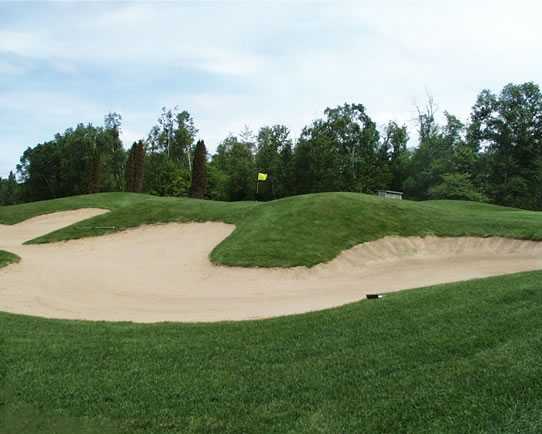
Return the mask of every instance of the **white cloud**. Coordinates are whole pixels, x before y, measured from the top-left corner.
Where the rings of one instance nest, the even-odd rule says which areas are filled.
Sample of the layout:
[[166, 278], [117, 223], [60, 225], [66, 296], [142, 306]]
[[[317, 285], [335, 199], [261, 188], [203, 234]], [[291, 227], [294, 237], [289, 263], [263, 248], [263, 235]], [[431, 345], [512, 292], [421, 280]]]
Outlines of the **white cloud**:
[[[535, 80], [542, 75], [542, 64], [537, 58], [542, 29], [538, 22], [542, 11], [542, 4], [532, 0], [458, 1], [386, 0], [378, 2], [369, 1], [227, 2], [81, 4], [74, 6], [51, 4], [38, 15], [30, 15], [26, 21], [0, 22], [0, 74], [18, 74], [17, 64], [2, 59], [5, 53], [49, 63], [53, 69], [75, 77], [96, 70], [105, 74], [80, 86], [92, 86], [79, 94], [72, 89], [53, 92], [45, 81], [29, 90], [24, 85], [7, 90], [0, 88], [0, 104], [20, 111], [27, 118], [42, 119], [36, 124], [68, 127], [78, 121], [101, 122], [104, 112], [119, 110], [124, 118], [124, 137], [128, 144], [145, 135], [155, 122], [161, 107], [178, 105], [192, 113], [202, 136], [211, 149], [230, 132], [238, 132], [246, 123], [254, 129], [264, 124], [285, 123], [297, 135], [303, 126], [322, 114], [325, 107], [350, 102], [362, 102], [379, 126], [390, 119], [408, 123], [415, 117], [415, 103], [423, 103], [429, 90], [442, 109], [466, 118], [478, 92], [487, 87], [497, 90], [507, 82]], [[32, 131], [32, 138], [47, 139], [51, 129]], [[1, 139], [16, 144], [18, 139], [12, 136]], [[219, 79], [225, 84], [221, 88], [212, 79]], [[94, 92], [105, 86], [110, 92]]]
[[[112, 8], [100, 8], [83, 4], [80, 11], [71, 10], [70, 19], [54, 26], [47, 20], [36, 20], [21, 30], [0, 30], [0, 52], [13, 53], [22, 56], [55, 61], [87, 63], [100, 65], [107, 63], [114, 65], [131, 64], [142, 64], [162, 66], [192, 67], [215, 73], [241, 75], [257, 73], [265, 64], [265, 57], [243, 49], [243, 38], [239, 35], [248, 31], [243, 15], [223, 14], [221, 9], [210, 7], [188, 7], [181, 4], [162, 4], [158, 7], [148, 3], [130, 3]], [[202, 12], [210, 14], [203, 17]], [[234, 11], [226, 6], [226, 10]]]
[[127, 128], [121, 128], [121, 132], [120, 136], [126, 148], [130, 147], [133, 143], [139, 141], [137, 140], [145, 139], [147, 136], [148, 132], [139, 131], [135, 131]]
[[1, 76], [12, 75], [17, 75], [21, 74], [24, 70], [23, 66], [16, 65], [12, 63], [5, 61], [0, 60], [0, 78]]
[[5, 52], [22, 56], [34, 56], [38, 55], [42, 43], [39, 37], [28, 32], [0, 30], [0, 52]]

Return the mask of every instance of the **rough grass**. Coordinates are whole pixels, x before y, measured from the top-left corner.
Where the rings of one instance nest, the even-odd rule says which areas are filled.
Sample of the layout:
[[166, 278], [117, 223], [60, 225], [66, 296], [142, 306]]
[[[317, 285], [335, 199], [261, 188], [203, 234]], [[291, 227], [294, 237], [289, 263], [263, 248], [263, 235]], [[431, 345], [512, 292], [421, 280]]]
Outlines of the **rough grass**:
[[542, 433], [542, 271], [392, 293], [381, 300], [365, 301], [330, 310], [263, 321], [210, 324], [169, 324], [143, 325], [50, 320], [0, 313], [0, 431], [7, 433], [208, 433], [420, 433]]
[[0, 250], [0, 268], [2, 268], [13, 263], [19, 262], [20, 258], [16, 255], [9, 252], [4, 251]]
[[360, 243], [377, 239], [387, 235], [414, 236], [418, 235], [461, 236], [499, 236], [542, 241], [542, 213], [526, 211], [470, 202], [452, 201], [436, 201], [420, 202], [384, 200], [371, 196], [353, 193], [327, 193], [298, 196], [266, 203], [246, 202], [229, 203], [177, 198], [161, 198], [147, 195], [123, 193], [106, 193], [94, 195], [73, 197], [0, 208], [0, 223], [13, 224], [40, 214], [85, 207], [109, 208], [111, 212], [36, 239], [32, 243], [42, 243], [98, 235], [150, 223], [194, 221], [223, 221], [238, 226], [233, 234], [212, 251], [211, 258], [214, 262], [230, 265], [253, 266], [312, 266], [332, 259], [342, 251]]

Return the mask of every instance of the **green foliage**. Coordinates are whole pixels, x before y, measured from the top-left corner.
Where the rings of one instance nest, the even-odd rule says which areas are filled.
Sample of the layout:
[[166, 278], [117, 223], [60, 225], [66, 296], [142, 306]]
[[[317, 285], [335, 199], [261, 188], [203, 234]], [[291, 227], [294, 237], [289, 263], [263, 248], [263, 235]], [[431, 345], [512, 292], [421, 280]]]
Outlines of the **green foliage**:
[[298, 193], [304, 193], [326, 191], [345, 191], [374, 192], [389, 185], [390, 177], [386, 151], [380, 150], [379, 135], [375, 124], [367, 114], [363, 105], [359, 104], [345, 104], [334, 109], [326, 108], [325, 119], [317, 120], [303, 130], [296, 148], [295, 159], [296, 189]]
[[407, 148], [409, 137], [406, 125], [400, 126], [391, 120], [385, 128], [382, 146], [381, 150], [384, 154], [384, 158], [388, 159], [390, 175], [389, 188], [395, 191], [403, 191], [403, 181], [408, 177], [410, 159], [410, 154]]
[[143, 141], [140, 141], [133, 144], [128, 154], [128, 158], [125, 171], [126, 175], [126, 191], [139, 193], [143, 192], [144, 183], [145, 161], [145, 147]]
[[146, 153], [144, 144], [141, 140], [133, 146], [133, 166], [134, 164], [133, 173], [134, 178], [133, 181], [133, 192], [139, 193], [143, 192], [144, 182], [145, 153]]
[[134, 143], [128, 152], [128, 156], [125, 170], [126, 182], [126, 192], [135, 192], [135, 177], [136, 179], [135, 170], [135, 151], [136, 143]]
[[208, 198], [217, 201], [225, 201], [229, 200], [228, 193], [226, 189], [230, 182], [227, 175], [214, 164], [209, 164], [207, 168], [208, 180], [208, 193], [207, 191]]
[[483, 202], [488, 200], [478, 191], [477, 191], [472, 182], [466, 174], [458, 173], [454, 173], [452, 174], [447, 174], [442, 176], [442, 182], [436, 186], [432, 188], [430, 194], [433, 199], [469, 200], [467, 201]]
[[293, 167], [293, 145], [288, 128], [282, 125], [274, 125], [274, 126], [261, 128], [258, 134], [257, 141], [257, 149], [255, 157], [257, 171], [267, 173], [270, 179], [259, 186], [259, 198], [266, 200], [283, 197], [291, 195], [295, 192], [294, 187], [295, 181]]
[[542, 348], [542, 272], [537, 272], [438, 286], [386, 295], [382, 300], [364, 301], [329, 310], [262, 321], [210, 324], [139, 324], [50, 320], [0, 313], [0, 379], [4, 393], [0, 400], [0, 422], [4, 432], [29, 432], [19, 427], [41, 425], [40, 433], [109, 432], [137, 434], [174, 432], [185, 433], [395, 433], [445, 434], [516, 433], [534, 434], [542, 432], [542, 366], [539, 359]]
[[207, 196], [207, 187], [208, 183], [207, 174], [207, 151], [204, 143], [201, 139], [197, 144], [195, 149], [193, 166], [192, 167], [192, 172], [190, 192], [191, 197], [202, 199]]
[[189, 172], [191, 171], [192, 149], [196, 135], [198, 131], [195, 127], [193, 120], [187, 111], [179, 112], [177, 107], [170, 109], [163, 107], [157, 124], [150, 131], [147, 141], [148, 152], [152, 154], [165, 154], [168, 158], [175, 162], [183, 169]]
[[213, 157], [211, 164], [216, 169], [226, 176], [222, 176], [226, 183], [224, 190], [228, 201], [252, 200], [255, 198], [256, 180], [256, 169], [254, 155], [252, 151], [253, 144], [247, 140], [239, 139], [234, 136], [230, 136], [217, 147], [216, 153]]
[[122, 191], [124, 188], [125, 177], [124, 173], [126, 161], [126, 153], [123, 148], [120, 138], [120, 133], [122, 120], [122, 116], [117, 113], [109, 113], [104, 118], [105, 133], [108, 137], [107, 139], [111, 144], [111, 152], [107, 153], [101, 154], [101, 159], [105, 160], [102, 172], [104, 185], [104, 189], [108, 191]]
[[27, 149], [24, 153], [17, 168], [24, 184], [23, 194], [25, 200], [42, 200], [91, 192], [109, 191], [118, 189], [122, 178], [120, 172], [125, 156], [119, 137], [118, 130], [88, 125], [79, 124], [75, 129], [67, 129], [64, 134], [57, 134], [53, 140]]
[[[444, 112], [444, 122], [440, 122], [434, 102], [430, 99], [425, 107], [418, 108], [418, 146], [408, 150], [409, 135], [406, 127], [391, 121], [380, 132], [362, 104], [345, 104], [324, 110], [324, 116], [305, 127], [295, 145], [288, 128], [282, 125], [263, 126], [255, 137], [247, 127], [238, 137], [231, 135], [219, 145], [208, 166], [208, 191], [198, 196], [230, 201], [251, 200], [270, 200], [298, 194], [337, 191], [373, 193], [381, 189], [401, 190], [411, 199], [424, 200], [434, 197], [461, 197], [530, 209], [542, 209], [542, 93], [536, 83], [508, 84], [498, 96], [487, 90], [481, 91], [467, 125], [448, 112]], [[104, 128], [81, 124], [56, 136], [54, 140], [28, 149], [23, 155], [18, 169], [22, 183], [10, 180], [0, 180], [0, 203], [6, 204], [74, 195], [90, 192], [122, 191], [126, 179], [128, 191], [140, 191], [160, 195], [187, 195], [192, 182], [194, 143], [198, 132], [189, 113], [163, 107], [157, 123], [151, 130], [145, 143], [147, 154], [143, 165], [140, 152], [139, 159], [130, 158], [124, 171], [126, 156], [119, 138], [121, 118], [116, 112], [106, 116]], [[146, 173], [145, 182], [132, 185], [136, 169]], [[257, 171], [268, 173], [269, 181], [256, 183]]]
[[[468, 190], [475, 193], [477, 189], [474, 184], [477, 174], [476, 170], [479, 164], [478, 146], [468, 141], [465, 125], [454, 116], [445, 112], [446, 123], [442, 126], [436, 122], [434, 104], [431, 99], [425, 109], [419, 109], [419, 125], [420, 145], [412, 154], [407, 172], [411, 175], [406, 177], [403, 186], [404, 190], [410, 198], [425, 199], [436, 197], [447, 197], [444, 192], [450, 188], [455, 190], [454, 194], [460, 192], [454, 187], [446, 185], [450, 182], [453, 184], [462, 183], [463, 194]], [[468, 194], [457, 198], [465, 199], [469, 197], [476, 199], [481, 199], [482, 195]]]
[[176, 197], [188, 195], [190, 184], [190, 173], [176, 162], [170, 159], [164, 154], [150, 154], [145, 161], [145, 170], [146, 175], [144, 179], [144, 191], [154, 195], [163, 196], [174, 196]]
[[101, 156], [98, 150], [95, 148], [89, 152], [88, 182], [88, 188], [87, 192], [90, 194], [96, 193], [100, 191], [102, 183], [102, 163]]
[[183, 196], [188, 195], [191, 181], [193, 144], [198, 131], [190, 115], [187, 111], [178, 112], [178, 108], [169, 109], [163, 108], [157, 124], [151, 130], [147, 139], [146, 147], [147, 155], [144, 166], [145, 180], [141, 191], [162, 196]]
[[264, 203], [244, 202], [229, 203], [190, 199], [164, 198], [140, 194], [111, 193], [0, 207], [0, 223], [12, 224], [33, 216], [56, 211], [88, 207], [109, 208], [111, 212], [57, 231], [32, 241], [40, 243], [93, 236], [146, 224], [183, 221], [222, 221], [237, 225], [236, 231], [212, 251], [211, 258], [214, 262], [230, 265], [291, 267], [301, 265], [312, 266], [332, 259], [342, 251], [360, 243], [391, 235], [406, 236], [500, 236], [521, 239], [542, 240], [542, 215], [538, 213], [470, 202], [454, 201], [432, 201], [420, 202], [383, 200], [377, 197], [354, 193], [326, 193], [297, 196]]
[[14, 173], [11, 170], [7, 179], [2, 179], [0, 176], [0, 205], [11, 205], [19, 203], [21, 201], [22, 191], [22, 187], [18, 184]]
[[486, 89], [481, 93], [473, 109], [469, 134], [476, 143], [484, 145], [487, 149], [487, 172], [484, 184], [487, 193], [493, 201], [507, 205], [536, 209], [542, 208], [542, 185], [533, 181], [539, 177], [542, 157], [542, 93], [538, 85], [531, 82], [518, 85], [510, 84], [506, 86], [498, 97]]

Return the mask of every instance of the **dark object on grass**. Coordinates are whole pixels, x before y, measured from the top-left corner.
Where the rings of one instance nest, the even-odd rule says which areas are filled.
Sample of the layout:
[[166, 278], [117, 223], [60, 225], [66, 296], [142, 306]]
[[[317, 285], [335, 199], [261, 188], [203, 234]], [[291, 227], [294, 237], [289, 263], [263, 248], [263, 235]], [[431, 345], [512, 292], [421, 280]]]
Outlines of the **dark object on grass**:
[[384, 295], [380, 294], [368, 294], [366, 295], [367, 299], [380, 299], [384, 297]]

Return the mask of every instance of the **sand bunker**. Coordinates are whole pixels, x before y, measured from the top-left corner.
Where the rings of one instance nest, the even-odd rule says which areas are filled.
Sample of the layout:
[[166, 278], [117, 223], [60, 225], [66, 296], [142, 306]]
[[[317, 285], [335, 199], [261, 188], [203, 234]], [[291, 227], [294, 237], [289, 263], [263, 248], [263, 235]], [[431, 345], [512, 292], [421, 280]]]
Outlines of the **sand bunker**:
[[363, 299], [367, 293], [395, 291], [429, 285], [538, 269], [542, 269], [542, 243], [495, 238], [403, 238], [391, 237], [359, 245], [341, 254], [332, 261], [312, 268], [270, 269], [213, 266], [208, 259], [210, 251], [233, 231], [233, 226], [220, 223], [173, 224], [146, 226], [107, 236], [52, 244], [23, 246], [22, 242], [100, 213], [104, 210], [79, 210], [37, 217], [14, 226], [0, 226], [0, 248], [18, 254], [23, 261], [0, 270], [0, 310], [55, 318], [146, 322], [243, 320], [299, 313], [332, 307]]

